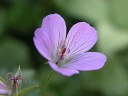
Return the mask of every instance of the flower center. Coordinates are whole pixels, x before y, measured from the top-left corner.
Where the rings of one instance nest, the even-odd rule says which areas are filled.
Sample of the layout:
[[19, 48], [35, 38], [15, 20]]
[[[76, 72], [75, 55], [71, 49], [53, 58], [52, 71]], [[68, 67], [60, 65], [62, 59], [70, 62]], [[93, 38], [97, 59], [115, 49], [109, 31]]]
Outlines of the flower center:
[[60, 58], [63, 58], [65, 54], [66, 56], [65, 52], [66, 54], [66, 48], [63, 48], [60, 54]]
[[58, 50], [58, 59], [56, 60], [56, 64], [59, 66], [61, 66], [66, 63], [66, 59], [68, 59], [68, 55], [66, 54], [68, 54], [70, 50], [65, 47], [63, 48]]

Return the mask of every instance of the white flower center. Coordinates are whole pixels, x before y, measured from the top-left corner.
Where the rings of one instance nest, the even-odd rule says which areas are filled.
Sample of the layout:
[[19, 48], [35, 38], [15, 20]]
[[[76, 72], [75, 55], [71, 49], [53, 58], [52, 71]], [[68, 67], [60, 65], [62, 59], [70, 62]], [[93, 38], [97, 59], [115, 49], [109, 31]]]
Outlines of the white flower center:
[[70, 50], [65, 47], [62, 48], [58, 50], [58, 54], [56, 55], [58, 55], [55, 61], [56, 64], [60, 67], [66, 63], [68, 59], [68, 54]]

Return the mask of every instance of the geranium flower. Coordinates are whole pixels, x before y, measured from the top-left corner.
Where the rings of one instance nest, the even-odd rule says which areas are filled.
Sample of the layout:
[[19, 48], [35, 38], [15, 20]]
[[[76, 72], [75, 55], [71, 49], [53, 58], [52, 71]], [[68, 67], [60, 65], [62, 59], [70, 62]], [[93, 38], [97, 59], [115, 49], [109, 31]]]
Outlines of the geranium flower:
[[10, 92], [5, 84], [1, 81], [0, 82], [0, 95], [9, 95], [10, 93]]
[[40, 54], [47, 59], [49, 64], [52, 69], [61, 74], [67, 76], [71, 76], [74, 74], [78, 74], [80, 70], [81, 71], [97, 70], [103, 67], [106, 61], [106, 57], [104, 54], [97, 52], [86, 52], [93, 47], [96, 42], [98, 38], [98, 35], [96, 30], [87, 23], [83, 22], [80, 22], [74, 25], [73, 26], [70, 30], [66, 37], [66, 25], [64, 20], [60, 15], [56, 14], [52, 14], [47, 16], [43, 19], [42, 24], [40, 28], [36, 29], [35, 34], [33, 39], [36, 47]]

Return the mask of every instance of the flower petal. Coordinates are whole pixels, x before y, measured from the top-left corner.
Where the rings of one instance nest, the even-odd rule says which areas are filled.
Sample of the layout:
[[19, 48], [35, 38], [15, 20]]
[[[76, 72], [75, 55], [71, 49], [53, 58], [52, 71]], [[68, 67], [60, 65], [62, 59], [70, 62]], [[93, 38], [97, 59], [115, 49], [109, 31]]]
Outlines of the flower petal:
[[39, 52], [47, 59], [51, 61], [58, 53], [57, 54], [59, 47], [60, 49], [63, 45], [64, 41], [66, 37], [66, 25], [64, 20], [60, 15], [56, 14], [53, 14], [46, 16], [43, 20], [41, 28], [40, 28], [35, 31], [34, 42], [35, 45]]
[[66, 64], [65, 63], [64, 67], [73, 68], [74, 68], [81, 71], [82, 71], [97, 70], [103, 67], [106, 61], [106, 56], [104, 54], [96, 52], [89, 52], [82, 54], [78, 55], [75, 57], [70, 61]]
[[[40, 28], [39, 28], [35, 31], [35, 35], [33, 39], [34, 41], [34, 43], [36, 47], [37, 48], [41, 55], [43, 55], [46, 59], [51, 60], [51, 54], [49, 50], [50, 50], [50, 46], [49, 48], [50, 45], [50, 43], [48, 40], [46, 44], [46, 42], [47, 38], [46, 40], [47, 36], [46, 32], [42, 32], [44, 31]], [[49, 47], [48, 45], [49, 43]], [[44, 36], [45, 36], [45, 37], [44, 38]]]
[[1, 81], [0, 82], [0, 94], [8, 94], [8, 89], [7, 89], [5, 84]]
[[49, 62], [50, 67], [55, 71], [65, 76], [71, 76], [75, 74], [78, 74], [80, 72], [78, 71], [77, 70], [73, 68], [59, 67], [55, 64], [53, 62]]
[[84, 22], [80, 22], [80, 23], [75, 24], [70, 30], [67, 36], [66, 43], [66, 49], [67, 47], [70, 51], [68, 55], [71, 56], [75, 55], [79, 53], [83, 53], [87, 51], [91, 48], [93, 47], [97, 40], [98, 36], [98, 35], [95, 29], [88, 24]]

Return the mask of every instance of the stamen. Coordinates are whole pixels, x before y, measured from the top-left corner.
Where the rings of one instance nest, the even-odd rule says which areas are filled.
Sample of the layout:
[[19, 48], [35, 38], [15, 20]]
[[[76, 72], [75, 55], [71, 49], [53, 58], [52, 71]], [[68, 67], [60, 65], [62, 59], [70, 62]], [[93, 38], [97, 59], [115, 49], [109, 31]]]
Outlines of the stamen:
[[64, 56], [66, 52], [66, 48], [64, 48], [61, 53], [60, 59], [61, 57], [61, 60]]
[[64, 48], [62, 52], [62, 55], [66, 52], [66, 48]]

